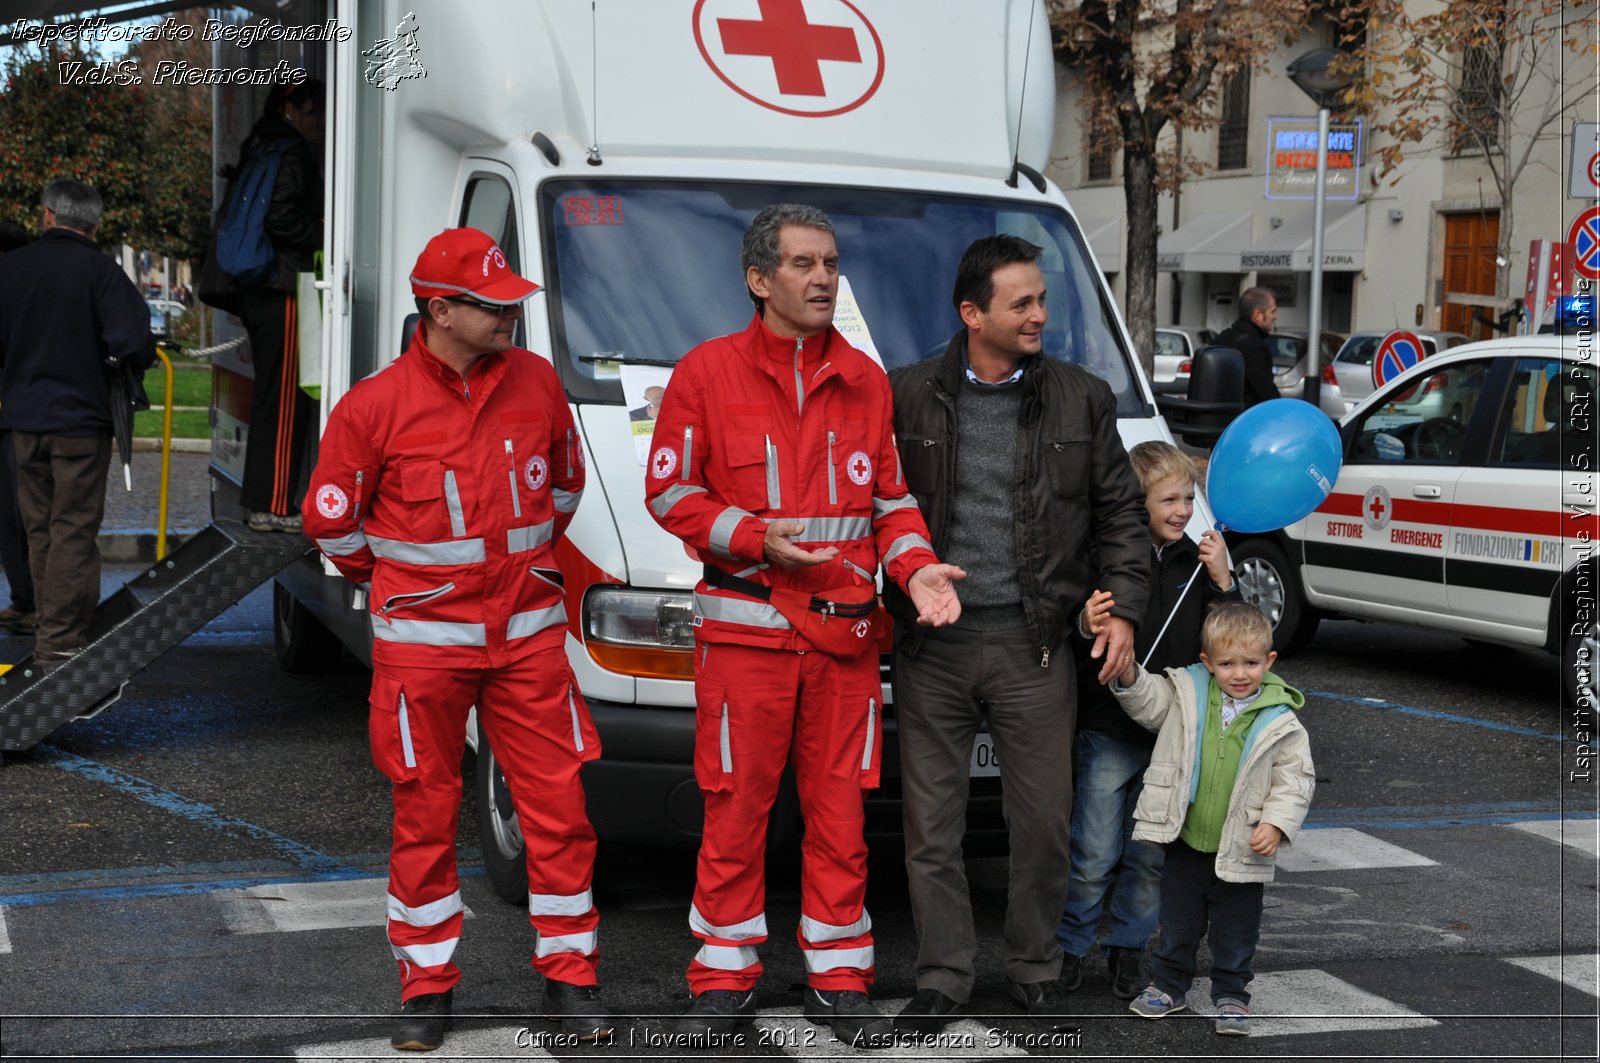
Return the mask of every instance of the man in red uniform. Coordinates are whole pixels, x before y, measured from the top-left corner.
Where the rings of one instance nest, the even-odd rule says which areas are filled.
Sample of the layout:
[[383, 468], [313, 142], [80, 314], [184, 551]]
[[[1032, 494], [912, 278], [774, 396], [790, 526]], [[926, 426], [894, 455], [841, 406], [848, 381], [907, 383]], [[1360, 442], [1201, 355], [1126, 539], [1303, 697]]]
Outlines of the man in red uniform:
[[702, 343], [678, 362], [659, 412], [646, 479], [647, 505], [660, 524], [691, 547], [707, 565], [696, 591], [696, 776], [707, 806], [690, 927], [703, 944], [687, 972], [695, 1000], [679, 1029], [707, 1039], [751, 1021], [761, 966], [755, 946], [767, 938], [763, 874], [767, 820], [785, 764], [792, 762], [805, 825], [799, 943], [806, 966], [805, 1016], [859, 1047], [892, 1045], [893, 1030], [866, 997], [876, 965], [864, 895], [863, 791], [878, 785], [881, 759], [881, 684], [871, 618], [849, 604], [874, 601], [874, 578], [880, 562], [917, 604], [923, 624], [951, 624], [961, 613], [952, 582], [965, 574], [937, 561], [915, 500], [905, 489], [893, 437], [889, 386], [882, 369], [831, 327], [838, 282], [838, 254], [829, 217], [813, 207], [782, 203], [761, 211], [744, 235], [742, 261], [757, 314], [745, 331]]
[[306, 531], [347, 578], [369, 588], [374, 636], [370, 734], [375, 764], [392, 780], [395, 809], [388, 898], [388, 935], [401, 975], [402, 1011], [391, 1041], [396, 1048], [434, 1049], [442, 1042], [460, 972], [452, 960], [464, 916], [455, 860], [465, 722], [472, 705], [506, 777], [527, 843], [530, 919], [538, 935], [532, 966], [546, 978], [542, 1012], [584, 1040], [608, 1037], [613, 1026], [597, 996], [597, 915], [590, 890], [596, 836], [586, 814], [579, 767], [600, 755], [599, 739], [564, 655], [567, 616], [552, 547], [571, 521], [585, 480], [582, 450], [558, 377], [546, 360], [511, 344], [523, 303], [538, 287], [514, 273], [489, 235], [463, 227], [431, 239], [409, 278], [423, 319], [408, 350], [393, 364], [355, 385], [331, 413], [303, 512]]

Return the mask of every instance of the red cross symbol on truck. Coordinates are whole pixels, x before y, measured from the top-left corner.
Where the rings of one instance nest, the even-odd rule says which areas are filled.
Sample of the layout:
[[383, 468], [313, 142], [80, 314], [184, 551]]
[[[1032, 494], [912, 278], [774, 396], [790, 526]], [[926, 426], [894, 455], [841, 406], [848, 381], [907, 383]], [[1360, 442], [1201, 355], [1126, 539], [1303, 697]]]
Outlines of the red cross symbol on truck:
[[813, 24], [807, 20], [801, 0], [759, 0], [761, 20], [721, 19], [717, 22], [724, 51], [730, 55], [768, 56], [772, 60], [780, 94], [824, 97], [825, 93], [820, 62], [826, 60], [858, 63], [862, 61], [854, 30], [850, 27]]

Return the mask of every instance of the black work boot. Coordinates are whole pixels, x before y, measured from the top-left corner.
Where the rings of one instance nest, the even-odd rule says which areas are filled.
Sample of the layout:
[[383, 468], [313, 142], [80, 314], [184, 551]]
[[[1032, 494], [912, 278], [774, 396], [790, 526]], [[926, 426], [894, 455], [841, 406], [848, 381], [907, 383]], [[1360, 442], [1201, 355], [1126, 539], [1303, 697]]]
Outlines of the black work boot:
[[404, 1001], [391, 1037], [391, 1046], [398, 1050], [430, 1051], [438, 1048], [444, 1040], [444, 1034], [450, 1023], [453, 989], [440, 993], [419, 995]]
[[911, 1036], [930, 1037], [939, 1033], [953, 1020], [960, 1004], [937, 989], [926, 987], [917, 990], [912, 1000], [907, 1003], [894, 1020], [893, 1025], [896, 1032]]
[[1027, 983], [1020, 983], [1008, 977], [1006, 985], [1008, 995], [1024, 1007], [1030, 1016], [1056, 1030], [1062, 1030], [1071, 1027], [1066, 1019], [1069, 1009], [1066, 998], [1066, 989], [1059, 979]]
[[614, 1021], [599, 998], [599, 987], [595, 985], [576, 985], [547, 978], [541, 1007], [544, 1018], [560, 1023], [562, 1033], [576, 1037], [584, 1041], [605, 1041], [613, 1035]]
[[1067, 992], [1074, 992], [1080, 988], [1084, 977], [1083, 966], [1085, 957], [1064, 952], [1062, 966], [1059, 980], [1063, 989]]
[[872, 1005], [865, 992], [844, 990], [821, 990], [808, 986], [803, 993], [803, 1012], [806, 1019], [816, 1024], [830, 1026], [836, 1039], [852, 1047], [873, 1049], [892, 1047], [896, 1041], [892, 1023]]
[[696, 995], [690, 1008], [679, 1020], [677, 1032], [689, 1038], [707, 1040], [729, 1034], [752, 1021], [756, 1013], [756, 995], [753, 989], [741, 992], [723, 989], [711, 989]]
[[1150, 981], [1144, 967], [1144, 955], [1142, 949], [1110, 948], [1108, 959], [1108, 967], [1112, 994], [1119, 999], [1133, 1000]]

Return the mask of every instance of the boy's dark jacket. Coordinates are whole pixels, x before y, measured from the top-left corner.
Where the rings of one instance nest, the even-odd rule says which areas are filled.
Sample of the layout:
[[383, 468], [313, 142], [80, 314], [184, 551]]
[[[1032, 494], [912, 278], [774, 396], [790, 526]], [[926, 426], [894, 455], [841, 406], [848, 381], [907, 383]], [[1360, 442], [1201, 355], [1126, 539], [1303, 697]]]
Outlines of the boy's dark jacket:
[[[1135, 658], [1150, 671], [1159, 674], [1167, 668], [1185, 667], [1199, 659], [1201, 623], [1214, 602], [1241, 600], [1237, 579], [1228, 591], [1218, 590], [1203, 567], [1195, 574], [1199, 562], [1197, 545], [1187, 536], [1157, 552], [1149, 545], [1153, 567], [1150, 594], [1135, 640]], [[1093, 644], [1074, 633], [1073, 648], [1077, 662], [1079, 703], [1077, 729], [1105, 734], [1131, 744], [1153, 747], [1155, 736], [1132, 721], [1097, 678], [1104, 661], [1088, 657]], [[1175, 603], [1180, 604], [1157, 647], [1153, 659], [1144, 661]], [[1193, 573], [1198, 584], [1183, 595], [1183, 589]]]

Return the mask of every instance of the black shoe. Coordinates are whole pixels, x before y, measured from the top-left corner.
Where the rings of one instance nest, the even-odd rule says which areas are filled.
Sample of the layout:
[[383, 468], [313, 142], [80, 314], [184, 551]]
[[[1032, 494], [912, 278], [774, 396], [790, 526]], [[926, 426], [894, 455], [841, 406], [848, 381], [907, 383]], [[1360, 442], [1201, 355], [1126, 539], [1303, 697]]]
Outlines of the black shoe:
[[614, 1022], [599, 998], [599, 987], [595, 985], [575, 985], [547, 978], [541, 1008], [545, 1019], [561, 1023], [561, 1032], [584, 1041], [603, 1041], [611, 1038], [614, 1030]]
[[753, 989], [742, 992], [713, 988], [696, 995], [692, 1004], [678, 1022], [677, 1032], [691, 1039], [700, 1038], [705, 1039], [728, 1034], [751, 1022], [756, 1014], [756, 995]]
[[961, 1006], [958, 1002], [933, 988], [920, 988], [893, 1021], [895, 1032], [915, 1036], [929, 1037], [942, 1031], [954, 1018], [954, 1012]]
[[1114, 948], [1109, 950], [1108, 965], [1112, 994], [1120, 1000], [1133, 1000], [1149, 983], [1149, 978], [1144, 968], [1143, 951], [1136, 949]]
[[803, 1011], [805, 1019], [816, 1024], [830, 1026], [836, 1039], [855, 1048], [886, 1048], [895, 1045], [894, 1027], [871, 1003], [866, 993], [859, 991], [826, 991], [807, 986], [803, 995]]
[[1062, 989], [1068, 993], [1077, 991], [1081, 986], [1084, 977], [1083, 966], [1084, 957], [1064, 952], [1060, 978]]
[[430, 1051], [438, 1048], [444, 1040], [444, 1034], [450, 1023], [453, 989], [440, 993], [420, 995], [404, 1001], [391, 1037], [391, 1046], [398, 1050]]
[[1054, 1030], [1068, 1029], [1072, 1026], [1065, 1020], [1068, 1010], [1065, 988], [1059, 980], [1051, 980], [1029, 983], [1020, 983], [1007, 978], [1007, 993], [1011, 998], [1024, 1006], [1029, 1016], [1051, 1025]]

